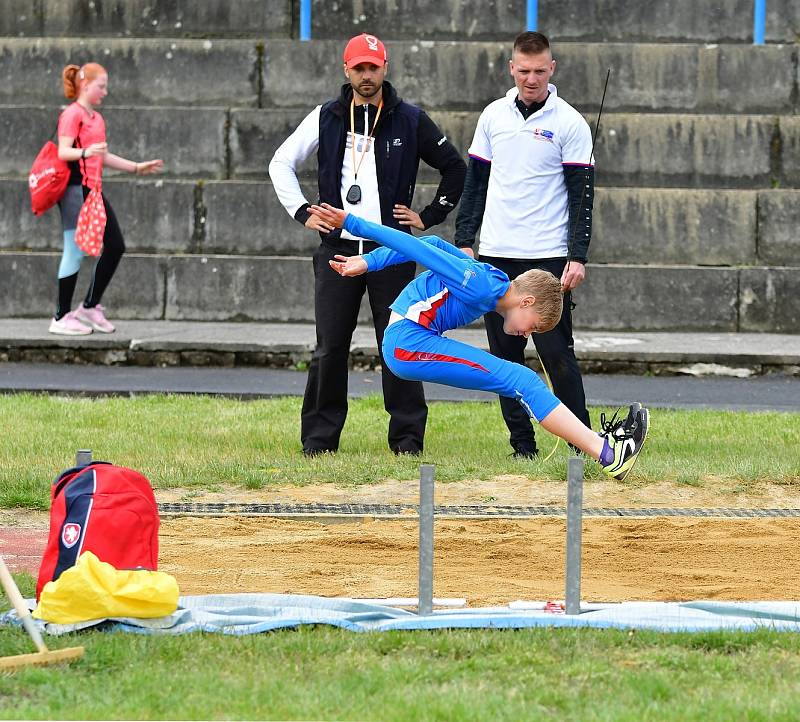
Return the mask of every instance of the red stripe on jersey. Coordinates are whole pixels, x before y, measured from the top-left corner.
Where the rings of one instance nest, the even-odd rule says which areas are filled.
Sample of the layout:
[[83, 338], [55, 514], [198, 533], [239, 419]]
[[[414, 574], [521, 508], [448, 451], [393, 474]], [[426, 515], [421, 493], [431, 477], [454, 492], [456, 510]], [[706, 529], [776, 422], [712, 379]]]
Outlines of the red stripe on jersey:
[[470, 360], [442, 354], [434, 353], [408, 351], [400, 348], [395, 348], [394, 355], [396, 359], [403, 361], [409, 361], [428, 362], [432, 361], [463, 364], [484, 372], [489, 373], [488, 369], [477, 363]]
[[446, 288], [442, 296], [442, 297], [432, 303], [431, 308], [423, 311], [419, 314], [418, 323], [428, 329], [436, 316], [438, 310], [445, 302], [449, 294], [448, 290]]

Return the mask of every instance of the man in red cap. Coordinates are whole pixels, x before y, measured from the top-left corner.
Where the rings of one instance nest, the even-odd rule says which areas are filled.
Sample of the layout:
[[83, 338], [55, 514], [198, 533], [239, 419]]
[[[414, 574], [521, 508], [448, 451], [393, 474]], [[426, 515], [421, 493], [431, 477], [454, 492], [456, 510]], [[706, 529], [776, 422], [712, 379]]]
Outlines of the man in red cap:
[[[315, 285], [316, 348], [311, 361], [301, 416], [301, 438], [305, 455], [337, 451], [346, 417], [349, 349], [364, 291], [368, 292], [379, 350], [390, 315], [389, 305], [415, 274], [413, 261], [355, 278], [344, 278], [331, 269], [328, 261], [372, 251], [378, 244], [333, 227], [308, 212], [309, 204], [298, 182], [297, 169], [312, 153], [317, 153], [319, 200], [371, 221], [411, 233], [412, 227], [423, 231], [442, 222], [459, 201], [467, 168], [459, 153], [423, 110], [402, 100], [386, 78], [389, 60], [384, 44], [374, 35], [362, 34], [349, 40], [344, 52], [344, 73], [347, 80], [338, 97], [314, 108], [275, 153], [268, 170], [281, 204], [300, 224], [319, 233], [322, 241], [313, 258]], [[427, 415], [422, 383], [400, 380], [382, 362], [382, 381], [385, 407], [390, 416], [388, 442], [394, 453], [421, 454]], [[420, 158], [442, 174], [433, 201], [418, 213], [411, 208]]]

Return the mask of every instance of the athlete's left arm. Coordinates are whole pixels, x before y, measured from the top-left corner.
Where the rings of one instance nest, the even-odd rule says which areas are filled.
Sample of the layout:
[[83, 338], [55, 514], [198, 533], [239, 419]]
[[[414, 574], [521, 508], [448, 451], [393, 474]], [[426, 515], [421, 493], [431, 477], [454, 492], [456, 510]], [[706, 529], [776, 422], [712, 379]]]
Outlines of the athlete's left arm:
[[[364, 255], [363, 258], [368, 264], [367, 271], [373, 271], [381, 270], [386, 267], [403, 263], [413, 260], [402, 253], [385, 246], [382, 246]], [[460, 258], [472, 258], [460, 249], [440, 237], [433, 235], [426, 235], [414, 239], [416, 241], [432, 245], [440, 249], [445, 252]]]
[[[476, 261], [461, 250], [437, 236], [415, 237], [388, 227], [369, 222], [350, 214], [345, 218], [343, 227], [355, 236], [373, 240], [426, 267], [442, 281], [453, 295], [468, 304], [491, 304], [508, 289], [508, 277], [499, 270]], [[378, 270], [377, 262], [382, 257], [374, 255], [387, 249], [377, 249], [364, 257], [370, 271]]]
[[[371, 262], [368, 271], [379, 270], [392, 259], [394, 263], [413, 260], [429, 269], [446, 281], [462, 280], [465, 264], [476, 263], [467, 254], [446, 241], [436, 236], [426, 236], [418, 238], [410, 234], [382, 225], [370, 222], [325, 203], [320, 206], [311, 206], [308, 211], [335, 227], [344, 229], [355, 236], [375, 241], [387, 248], [377, 249], [363, 258], [370, 258]], [[385, 252], [392, 250], [395, 255]]]

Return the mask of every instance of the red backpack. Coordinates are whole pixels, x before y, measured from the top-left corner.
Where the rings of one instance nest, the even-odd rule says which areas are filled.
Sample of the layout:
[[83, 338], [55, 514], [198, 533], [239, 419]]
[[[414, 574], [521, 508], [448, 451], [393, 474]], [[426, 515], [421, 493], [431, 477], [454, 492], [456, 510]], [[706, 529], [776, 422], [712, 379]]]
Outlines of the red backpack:
[[41, 215], [59, 201], [63, 196], [69, 181], [70, 171], [68, 164], [58, 157], [58, 148], [52, 141], [48, 140], [41, 149], [32, 166], [28, 179], [32, 210], [35, 215]]
[[36, 591], [37, 601], [45, 584], [58, 579], [62, 572], [74, 565], [83, 551], [92, 551], [101, 561], [109, 563], [117, 569], [129, 569], [142, 568], [157, 571], [159, 515], [150, 482], [137, 471], [95, 460], [88, 465], [76, 467], [63, 472], [53, 483], [51, 494], [50, 531], [39, 574]]

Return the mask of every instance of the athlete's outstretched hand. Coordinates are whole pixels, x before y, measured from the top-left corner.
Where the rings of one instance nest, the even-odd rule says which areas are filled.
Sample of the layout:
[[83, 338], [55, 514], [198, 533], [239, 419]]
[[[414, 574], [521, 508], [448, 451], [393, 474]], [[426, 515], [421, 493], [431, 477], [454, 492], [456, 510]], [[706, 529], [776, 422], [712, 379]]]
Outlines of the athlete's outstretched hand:
[[368, 268], [367, 263], [361, 255], [347, 257], [342, 255], [334, 255], [335, 260], [329, 260], [330, 267], [342, 276], [347, 277], [357, 276], [367, 272]]
[[342, 228], [347, 215], [345, 211], [334, 207], [324, 202], [322, 205], [311, 205], [308, 210], [312, 214], [328, 225], [337, 228]]

